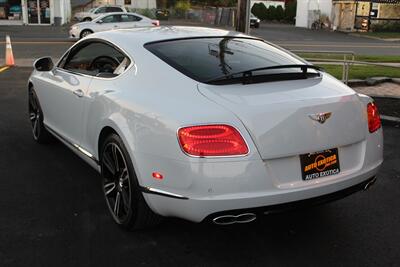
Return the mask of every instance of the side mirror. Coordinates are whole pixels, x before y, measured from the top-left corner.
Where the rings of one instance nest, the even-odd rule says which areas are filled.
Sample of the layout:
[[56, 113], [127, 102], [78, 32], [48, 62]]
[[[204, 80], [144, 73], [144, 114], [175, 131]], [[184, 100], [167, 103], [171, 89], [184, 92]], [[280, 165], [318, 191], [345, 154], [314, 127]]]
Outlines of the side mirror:
[[53, 70], [54, 65], [52, 59], [49, 57], [44, 57], [40, 58], [34, 62], [34, 67], [36, 71], [44, 72]]
[[103, 20], [98, 20], [97, 22], [98, 24], [102, 24], [103, 22]]

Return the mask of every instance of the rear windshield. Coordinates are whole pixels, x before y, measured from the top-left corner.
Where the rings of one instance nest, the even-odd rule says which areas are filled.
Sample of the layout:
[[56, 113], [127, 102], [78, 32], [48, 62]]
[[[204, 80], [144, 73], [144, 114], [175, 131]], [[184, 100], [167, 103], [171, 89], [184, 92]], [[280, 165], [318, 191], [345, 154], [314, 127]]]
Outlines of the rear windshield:
[[[186, 75], [200, 82], [206, 82], [218, 77], [252, 69], [282, 65], [305, 64], [302, 60], [260, 40], [244, 38], [223, 37], [205, 38], [182, 39], [145, 44], [145, 48], [176, 69]], [[278, 72], [283, 70], [273, 70], [273, 72]]]

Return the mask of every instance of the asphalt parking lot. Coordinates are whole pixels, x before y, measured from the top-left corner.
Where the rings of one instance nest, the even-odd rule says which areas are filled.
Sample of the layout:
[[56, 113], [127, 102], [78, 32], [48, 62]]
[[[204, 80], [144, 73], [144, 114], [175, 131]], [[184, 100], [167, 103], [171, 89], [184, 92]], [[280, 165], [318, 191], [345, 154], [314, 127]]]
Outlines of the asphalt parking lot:
[[157, 228], [138, 232], [125, 232], [116, 227], [109, 216], [102, 195], [99, 175], [59, 142], [41, 147], [32, 140], [27, 112], [27, 94], [26, 85], [30, 68], [12, 68], [0, 74], [0, 182], [0, 266], [244, 266], [398, 266], [400, 262], [400, 163], [400, 127], [384, 126], [385, 144], [385, 161], [376, 184], [367, 191], [355, 194], [345, 199], [321, 206], [294, 212], [270, 215], [249, 224], [222, 227], [209, 224], [195, 224], [175, 219], [168, 219]]

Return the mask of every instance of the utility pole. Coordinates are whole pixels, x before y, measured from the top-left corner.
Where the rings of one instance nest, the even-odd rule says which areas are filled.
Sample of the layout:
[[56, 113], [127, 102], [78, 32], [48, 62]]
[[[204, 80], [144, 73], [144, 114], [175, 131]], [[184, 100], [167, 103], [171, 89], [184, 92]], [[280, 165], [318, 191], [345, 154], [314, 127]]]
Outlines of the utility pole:
[[236, 30], [247, 34], [249, 33], [250, 19], [250, 0], [238, 0], [237, 13], [236, 26]]

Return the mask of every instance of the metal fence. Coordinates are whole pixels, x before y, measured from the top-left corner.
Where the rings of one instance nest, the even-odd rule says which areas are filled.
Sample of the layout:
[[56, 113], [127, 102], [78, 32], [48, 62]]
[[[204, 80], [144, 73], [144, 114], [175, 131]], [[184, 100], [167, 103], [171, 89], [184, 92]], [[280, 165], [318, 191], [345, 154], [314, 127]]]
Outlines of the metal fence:
[[[363, 65], [378, 66], [398, 68], [400, 72], [400, 65], [396, 65], [385, 63], [358, 61], [355, 60], [355, 53], [352, 51], [322, 51], [300, 50], [292, 50], [290, 51], [296, 54], [320, 54], [322, 57], [302, 57], [306, 60], [312, 62], [316, 64], [323, 64], [342, 65], [342, 82], [348, 85], [349, 77], [349, 72], [352, 65]], [[323, 56], [329, 54], [342, 55], [344, 59], [330, 59]]]

